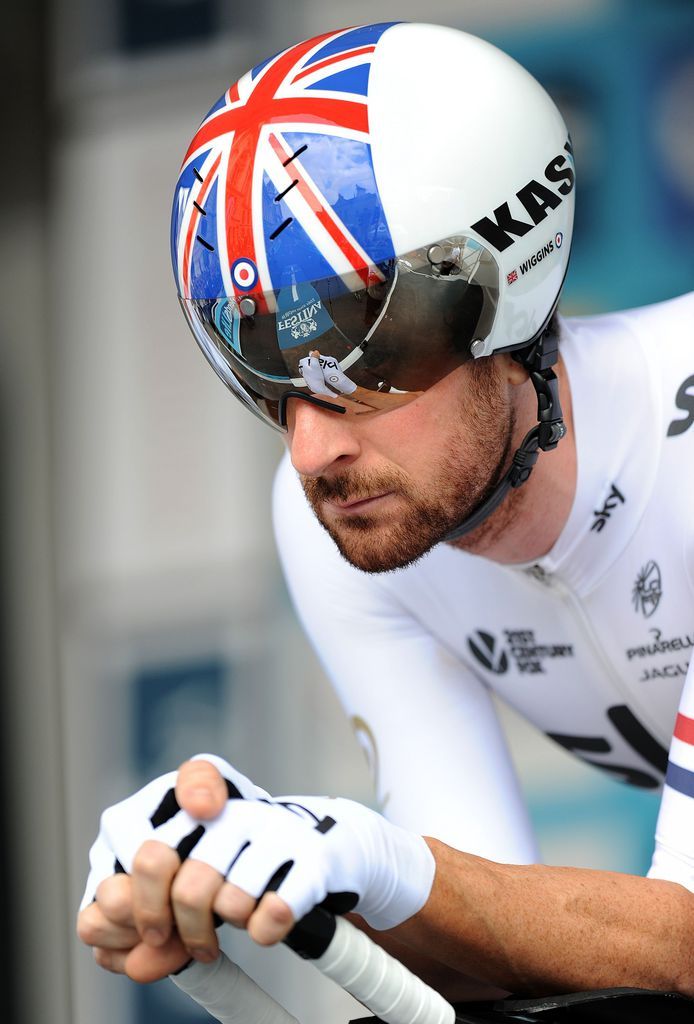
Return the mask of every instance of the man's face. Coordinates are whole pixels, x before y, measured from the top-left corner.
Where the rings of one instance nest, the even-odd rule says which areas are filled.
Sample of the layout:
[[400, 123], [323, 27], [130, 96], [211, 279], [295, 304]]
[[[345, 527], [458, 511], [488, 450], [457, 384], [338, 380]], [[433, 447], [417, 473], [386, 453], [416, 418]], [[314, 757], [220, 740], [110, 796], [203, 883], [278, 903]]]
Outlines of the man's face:
[[[384, 572], [409, 565], [431, 549], [484, 499], [503, 474], [510, 454], [514, 425], [509, 384], [493, 358], [463, 365], [410, 403], [391, 411], [349, 416], [324, 410], [302, 400], [290, 401], [288, 407], [288, 446], [309, 503], [342, 554], [353, 566], [368, 572]], [[488, 534], [498, 523], [498, 513], [458, 544], [477, 551], [483, 548]]]

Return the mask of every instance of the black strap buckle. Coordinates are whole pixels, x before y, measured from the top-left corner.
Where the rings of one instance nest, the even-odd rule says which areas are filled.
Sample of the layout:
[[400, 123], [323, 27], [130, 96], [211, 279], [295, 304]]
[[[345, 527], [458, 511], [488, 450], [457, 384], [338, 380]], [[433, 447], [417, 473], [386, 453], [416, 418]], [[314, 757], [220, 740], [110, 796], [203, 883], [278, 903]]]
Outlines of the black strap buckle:
[[530, 379], [535, 389], [538, 400], [538, 410], [537, 414], [539, 423], [537, 442], [539, 449], [544, 451], [553, 450], [566, 432], [559, 395], [559, 382], [552, 368], [541, 371], [530, 371]]
[[553, 369], [559, 357], [557, 333], [545, 332], [530, 348], [514, 354], [513, 358], [526, 368], [538, 398], [538, 412], [537, 447], [544, 451], [553, 450], [566, 432], [559, 395], [559, 383]]

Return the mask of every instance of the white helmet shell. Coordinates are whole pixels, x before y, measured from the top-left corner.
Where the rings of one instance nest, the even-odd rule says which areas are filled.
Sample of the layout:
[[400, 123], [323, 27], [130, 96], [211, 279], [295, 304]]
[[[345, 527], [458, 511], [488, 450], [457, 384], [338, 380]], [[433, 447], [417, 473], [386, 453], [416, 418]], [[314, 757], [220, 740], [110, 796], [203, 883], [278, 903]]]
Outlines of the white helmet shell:
[[402, 23], [393, 26], [380, 38], [369, 81], [369, 120], [375, 176], [396, 252], [403, 253], [456, 232], [470, 234], [492, 250], [500, 266], [499, 307], [492, 331], [474, 353], [477, 357], [530, 340], [542, 327], [555, 306], [565, 275], [570, 254], [574, 207], [574, 169], [568, 133], [558, 109], [541, 85], [512, 58], [484, 40], [454, 29], [433, 25]]

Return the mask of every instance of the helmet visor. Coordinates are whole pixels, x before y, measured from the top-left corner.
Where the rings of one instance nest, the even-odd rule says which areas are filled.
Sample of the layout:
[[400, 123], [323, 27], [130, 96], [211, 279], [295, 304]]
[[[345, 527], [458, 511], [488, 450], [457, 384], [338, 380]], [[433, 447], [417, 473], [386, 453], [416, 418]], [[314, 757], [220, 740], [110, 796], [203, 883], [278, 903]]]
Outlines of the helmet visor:
[[499, 296], [499, 268], [492, 254], [474, 238], [460, 234], [351, 274], [298, 282], [278, 290], [180, 300], [197, 341], [218, 375], [245, 404], [275, 428], [286, 429], [286, 407], [290, 397], [306, 398], [341, 412], [356, 414], [392, 409], [414, 398], [471, 358], [470, 343], [491, 333]]

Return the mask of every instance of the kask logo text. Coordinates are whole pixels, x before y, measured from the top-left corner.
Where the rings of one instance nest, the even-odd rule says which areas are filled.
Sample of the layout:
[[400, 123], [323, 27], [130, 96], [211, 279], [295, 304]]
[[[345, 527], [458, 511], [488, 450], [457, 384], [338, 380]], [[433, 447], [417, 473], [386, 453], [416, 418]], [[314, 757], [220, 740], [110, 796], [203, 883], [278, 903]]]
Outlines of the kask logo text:
[[[548, 210], [556, 209], [573, 190], [575, 179], [574, 171], [567, 161], [567, 156], [561, 153], [548, 163], [544, 170], [544, 176], [547, 181], [556, 184], [556, 191], [544, 183], [531, 178], [516, 194], [516, 199], [530, 218], [530, 223], [513, 215], [508, 201], [504, 202], [494, 210], [492, 216], [485, 216], [472, 225], [473, 229], [499, 251], [503, 251], [514, 243], [517, 237], [522, 237], [543, 221], [548, 216]], [[571, 143], [567, 141], [564, 147], [570, 158], [572, 153]]]

